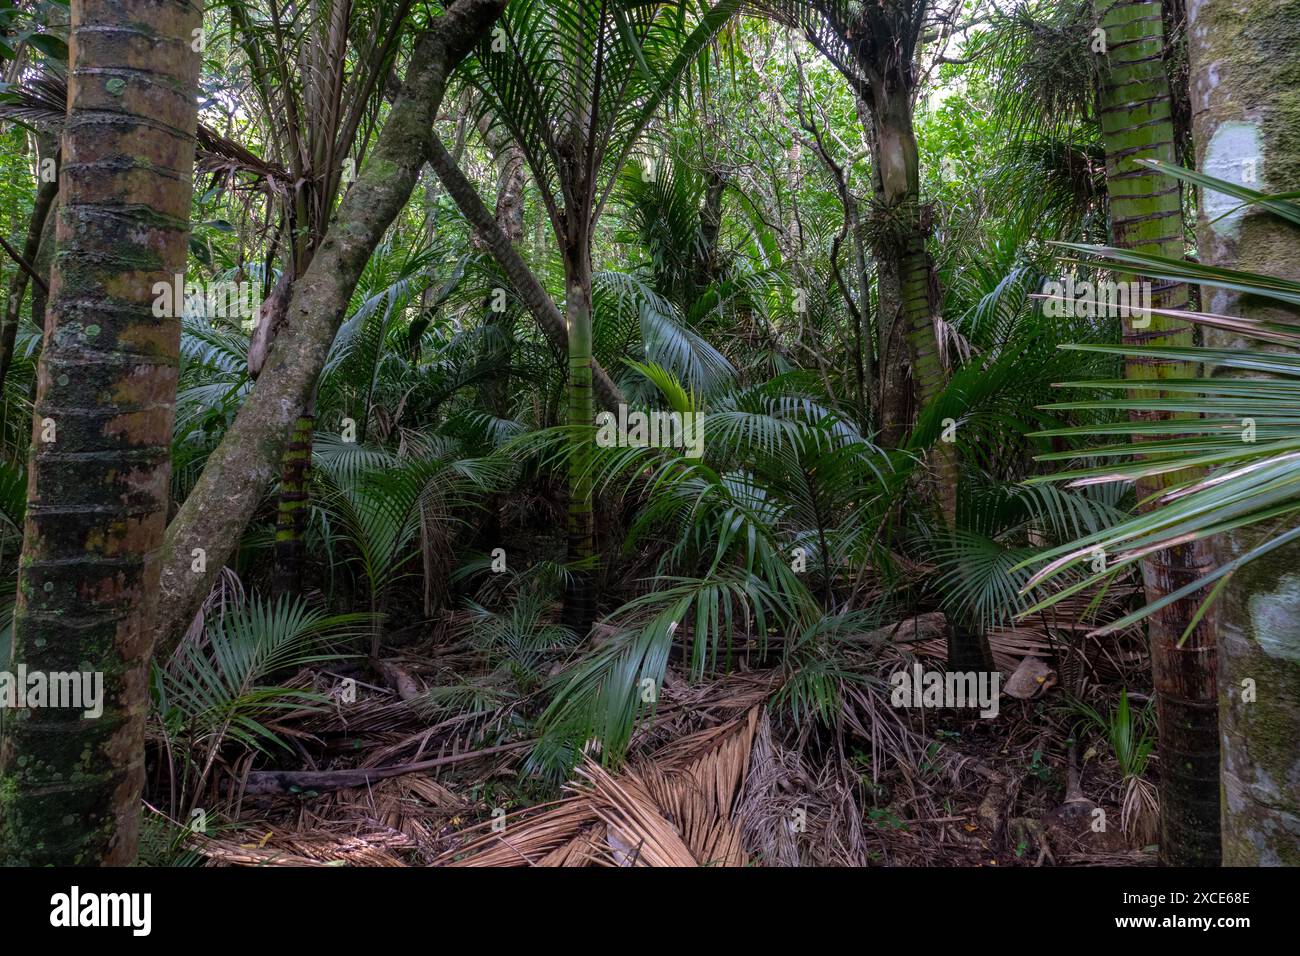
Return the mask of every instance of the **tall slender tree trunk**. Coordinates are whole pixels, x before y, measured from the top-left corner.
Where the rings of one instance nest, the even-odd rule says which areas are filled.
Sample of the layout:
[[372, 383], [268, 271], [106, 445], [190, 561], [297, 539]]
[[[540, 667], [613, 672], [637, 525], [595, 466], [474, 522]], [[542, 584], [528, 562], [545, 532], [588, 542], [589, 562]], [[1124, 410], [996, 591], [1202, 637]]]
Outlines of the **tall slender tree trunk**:
[[[910, 94], [890, 84], [885, 84], [877, 98], [875, 139], [883, 189], [880, 211], [892, 221], [891, 231], [894, 235], [888, 252], [898, 284], [901, 322], [910, 353], [913, 383], [922, 408], [935, 401], [943, 390], [947, 376], [940, 357], [937, 333], [937, 304], [932, 302], [930, 288], [932, 264], [926, 245], [927, 231], [920, 206], [919, 183], [919, 151], [912, 125]], [[955, 444], [940, 439], [930, 449], [936, 501], [944, 521], [951, 530], [955, 523], [957, 492], [957, 465]]]
[[[501, 232], [516, 250], [523, 238], [524, 228], [524, 189], [526, 181], [526, 165], [523, 151], [502, 126], [494, 125], [486, 115], [479, 123], [479, 130], [498, 169], [494, 219]], [[479, 388], [484, 404], [494, 416], [505, 417], [509, 414], [510, 364], [513, 356], [515, 312], [509, 309], [492, 311], [491, 296], [484, 306], [484, 332], [479, 361], [497, 370], [491, 380], [482, 382]], [[475, 232], [473, 244], [484, 249], [488, 247], [487, 239]]]
[[[919, 79], [917, 51], [931, 9], [927, 0], [877, 0], [873, 3], [846, 4], [833, 0], [809, 0], [808, 7], [815, 15], [807, 25], [809, 37], [848, 79], [869, 117], [868, 141], [872, 151], [875, 198], [871, 215], [880, 285], [880, 347], [883, 358], [897, 338], [906, 342], [911, 360], [912, 382], [920, 407], [932, 406], [944, 390], [946, 375], [940, 352], [938, 304], [931, 293], [933, 268], [927, 249], [928, 225], [920, 200], [919, 150], [913, 126], [913, 102]], [[940, 437], [927, 449], [932, 496], [946, 533], [955, 531], [959, 472], [955, 443]], [[992, 670], [993, 660], [986, 633], [954, 623], [948, 633], [948, 665], [951, 670]], [[882, 361], [881, 380], [882, 439], [901, 443], [907, 424], [902, 420], [907, 386], [902, 378]], [[897, 295], [897, 306], [888, 301]]]
[[[869, 103], [873, 126], [870, 139], [879, 173], [879, 190], [875, 214], [883, 220], [878, 227], [887, 234], [879, 257], [889, 259], [889, 276], [898, 285], [900, 329], [910, 352], [913, 385], [922, 408], [937, 401], [946, 384], [946, 372], [940, 357], [938, 337], [938, 307], [931, 294], [932, 263], [927, 248], [928, 229], [920, 202], [919, 151], [912, 122], [912, 89], [897, 67], [882, 65], [875, 70]], [[947, 534], [955, 530], [959, 474], [955, 443], [940, 437], [928, 449], [934, 499]], [[947, 642], [948, 669], [961, 672], [994, 670], [994, 661], [986, 632], [955, 621], [950, 624]], [[896, 405], [883, 405], [887, 414], [897, 414]]]
[[[157, 622], [159, 641], [169, 647], [193, 618], [273, 479], [293, 428], [314, 389], [329, 350], [366, 263], [390, 224], [405, 206], [434, 140], [432, 125], [450, 73], [490, 29], [507, 0], [457, 0], [416, 40], [404, 85], [369, 158], [337, 210], [334, 220], [305, 273], [294, 282], [285, 320], [268, 354], [265, 368], [177, 516], [168, 528]], [[193, 571], [191, 554], [193, 548], [205, 549], [205, 570]]]
[[[592, 434], [574, 437], [569, 464], [568, 540], [569, 576], [565, 594], [564, 623], [581, 636], [590, 629], [595, 614], [594, 587], [595, 539], [592, 466]], [[573, 426], [590, 426], [594, 424], [595, 407], [592, 384], [593, 343], [592, 334], [592, 275], [588, 241], [583, 237], [566, 255], [566, 318], [568, 325], [569, 378], [568, 385], [568, 425]]]
[[137, 849], [153, 618], [167, 505], [180, 332], [178, 317], [153, 315], [154, 283], [172, 283], [186, 264], [195, 140], [198, 58], [191, 33], [201, 24], [201, 6], [179, 0], [74, 0], [71, 10], [68, 117], [65, 128], [57, 255], [38, 380], [11, 670], [82, 674], [92, 689], [102, 680], [102, 715], [92, 707], [33, 707], [7, 715], [0, 752], [0, 857], [17, 864], [112, 865], [132, 863]]
[[[1184, 256], [1184, 231], [1180, 189], [1175, 180], [1138, 164], [1145, 158], [1173, 164], [1175, 153], [1170, 90], [1164, 62], [1164, 30], [1161, 0], [1094, 0], [1106, 40], [1099, 103], [1099, 119], [1106, 156], [1112, 239], [1119, 247], [1176, 258]], [[1161, 822], [1161, 860], [1168, 865], [1215, 865], [1219, 858], [1216, 645], [1213, 615], [1206, 615], [1183, 641], [1204, 594], [1177, 602], [1151, 616], [1148, 627], [1159, 734]], [[1205, 574], [1212, 562], [1208, 547], [1198, 542], [1149, 557], [1142, 562], [1146, 599], [1153, 602]], [[1120, 316], [1127, 345], [1193, 346], [1192, 325], [1175, 318], [1155, 314]], [[1126, 378], [1143, 381], [1195, 376], [1196, 364], [1136, 358], [1127, 361]], [[1155, 308], [1186, 309], [1190, 300], [1186, 284], [1164, 284], [1153, 289], [1152, 304]], [[1187, 476], [1168, 476], [1138, 483], [1139, 499], [1158, 493], [1169, 483]], [[1160, 395], [1154, 390], [1132, 393], [1134, 398]], [[1134, 417], [1148, 420], [1167, 415], [1143, 413]]]
[[[1300, 865], [1300, 631], [1300, 546], [1290, 545], [1249, 564], [1230, 579], [1219, 598], [1219, 669], [1223, 864], [1233, 866]], [[1300, 115], [1295, 104], [1300, 84], [1300, 3], [1295, 0], [1203, 0], [1188, 6], [1193, 120], [1198, 166], [1205, 173], [1268, 193], [1296, 190], [1300, 183]], [[1198, 245], [1202, 262], [1296, 280], [1300, 279], [1300, 230], [1256, 208], [1232, 212], [1238, 201], [1204, 190], [1199, 208]], [[1207, 287], [1206, 311], [1293, 324], [1300, 323], [1300, 311]], [[1266, 526], [1221, 535], [1214, 545], [1220, 563], [1242, 556], [1274, 530]], [[1207, 343], [1267, 347], [1255, 341], [1237, 342], [1227, 333], [1206, 331]]]

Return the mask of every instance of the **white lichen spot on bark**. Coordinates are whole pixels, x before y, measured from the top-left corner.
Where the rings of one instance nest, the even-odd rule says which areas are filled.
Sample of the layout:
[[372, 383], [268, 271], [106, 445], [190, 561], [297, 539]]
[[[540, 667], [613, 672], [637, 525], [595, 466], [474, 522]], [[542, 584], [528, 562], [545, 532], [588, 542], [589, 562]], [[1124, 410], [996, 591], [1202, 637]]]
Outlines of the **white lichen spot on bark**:
[[1300, 575], [1287, 573], [1281, 576], [1273, 590], [1252, 595], [1249, 600], [1248, 607], [1255, 639], [1261, 650], [1273, 657], [1300, 664], [1300, 636], [1293, 624], [1300, 617]]
[[[1267, 191], [1261, 177], [1264, 166], [1263, 144], [1257, 123], [1230, 120], [1219, 125], [1205, 151], [1203, 172], [1219, 179], [1259, 191]], [[1239, 199], [1207, 188], [1203, 192], [1203, 214], [1217, 236], [1236, 239], [1241, 219], [1247, 212]], [[1255, 171], [1255, 175], [1250, 178], [1247, 169]]]

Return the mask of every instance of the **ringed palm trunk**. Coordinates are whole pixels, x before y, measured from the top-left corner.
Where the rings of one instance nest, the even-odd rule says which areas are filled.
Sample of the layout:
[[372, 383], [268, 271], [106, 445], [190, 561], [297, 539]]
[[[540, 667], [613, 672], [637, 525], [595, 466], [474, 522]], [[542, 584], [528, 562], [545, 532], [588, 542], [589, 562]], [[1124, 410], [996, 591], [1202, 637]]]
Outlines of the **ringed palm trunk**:
[[185, 271], [195, 143], [198, 58], [190, 44], [202, 14], [197, 3], [133, 0], [74, 0], [71, 10], [68, 114], [64, 136], [56, 256], [41, 360], [29, 468], [28, 500], [10, 670], [25, 667], [29, 673], [86, 675], [79, 684], [102, 682], [102, 715], [90, 707], [42, 706], [7, 713], [0, 753], [0, 860], [25, 865], [126, 865], [137, 851], [153, 616], [167, 507], [180, 332], [179, 318], [153, 316], [153, 286]]
[[[1105, 65], [1099, 100], [1099, 117], [1106, 157], [1112, 240], [1119, 247], [1178, 259], [1184, 255], [1184, 233], [1180, 189], [1174, 180], [1138, 164], [1142, 158], [1174, 163], [1174, 136], [1169, 85], [1164, 63], [1164, 31], [1161, 0], [1095, 0], [1100, 22], [1106, 33]], [[1209, 613], [1184, 637], [1204, 594], [1173, 603], [1151, 617], [1148, 628], [1159, 735], [1161, 823], [1161, 861], [1168, 865], [1216, 865], [1219, 858], [1218, 748], [1215, 625]], [[1197, 543], [1149, 557], [1141, 563], [1146, 597], [1151, 603], [1194, 580], [1210, 568], [1209, 548]], [[1122, 316], [1125, 343], [1136, 345], [1189, 346], [1195, 344], [1190, 323], [1153, 313], [1149, 318]], [[1196, 365], [1138, 358], [1127, 361], [1126, 378], [1144, 381], [1195, 376]], [[1153, 289], [1152, 304], [1155, 308], [1187, 309], [1188, 287], [1178, 282]], [[1188, 477], [1182, 474], [1138, 483], [1139, 499], [1159, 493], [1168, 483]], [[1154, 390], [1132, 393], [1135, 397], [1160, 395]], [[1161, 417], [1159, 413], [1141, 413], [1140, 418]]]
[[[591, 434], [574, 434], [569, 463], [568, 540], [568, 561], [570, 573], [564, 601], [564, 623], [580, 635], [585, 635], [594, 620], [595, 540], [594, 526]], [[590, 259], [583, 241], [578, 244], [580, 251], [569, 253], [566, 264], [566, 319], [568, 326], [569, 379], [568, 386], [568, 422], [570, 426], [590, 426], [594, 424], [592, 306], [592, 280]]]
[[280, 490], [278, 495], [275, 546], [276, 565], [274, 587], [276, 594], [300, 594], [303, 586], [304, 538], [310, 513], [310, 499], [308, 479], [312, 454], [315, 420], [313, 400], [298, 418], [280, 463]]
[[[1222, 863], [1233, 866], [1300, 865], [1300, 664], [1300, 547], [1291, 544], [1251, 563], [1230, 578], [1219, 597], [1219, 738], [1221, 743]], [[1268, 193], [1295, 190], [1300, 182], [1300, 114], [1295, 110], [1300, 34], [1300, 3], [1295, 0], [1206, 0], [1189, 6], [1189, 47], [1197, 166], [1202, 172]], [[1300, 230], [1253, 208], [1231, 213], [1237, 201], [1207, 191], [1201, 195], [1198, 246], [1203, 263], [1300, 280]], [[1226, 290], [1205, 289], [1207, 311], [1295, 325], [1300, 322], [1300, 310], [1267, 305]], [[1221, 535], [1215, 542], [1216, 560], [1221, 563], [1241, 556], [1280, 530], [1266, 525]], [[1210, 330], [1205, 333], [1208, 345], [1235, 344], [1231, 335]], [[1266, 347], [1251, 339], [1251, 348]]]

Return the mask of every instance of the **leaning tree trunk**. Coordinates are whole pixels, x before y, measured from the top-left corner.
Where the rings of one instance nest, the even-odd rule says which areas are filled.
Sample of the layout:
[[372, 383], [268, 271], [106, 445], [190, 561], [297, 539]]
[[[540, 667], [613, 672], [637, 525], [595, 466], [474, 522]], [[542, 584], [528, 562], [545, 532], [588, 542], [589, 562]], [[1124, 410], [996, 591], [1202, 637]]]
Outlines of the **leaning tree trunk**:
[[[17, 330], [21, 316], [21, 307], [30, 277], [27, 268], [20, 266], [11, 281], [4, 315], [0, 322], [0, 389], [2, 389], [12, 362]], [[37, 190], [26, 238], [22, 252], [24, 263], [35, 267], [46, 222], [53, 207], [58, 188], [57, 174], [52, 180], [41, 181]], [[38, 169], [41, 160], [38, 149]]]
[[[310, 396], [366, 262], [387, 229], [406, 204], [433, 141], [432, 125], [450, 73], [496, 21], [507, 0], [458, 0], [416, 40], [405, 84], [364, 167], [340, 204], [333, 223], [304, 274], [294, 284], [287, 313], [260, 376], [178, 515], [167, 529], [166, 560], [162, 571], [158, 621], [159, 641], [169, 646], [191, 621], [276, 474], [291, 431]], [[194, 571], [193, 550], [204, 550], [203, 571]]]
[[[1122, 248], [1179, 259], [1184, 255], [1184, 234], [1180, 187], [1174, 180], [1138, 164], [1141, 159], [1175, 162], [1170, 89], [1164, 62], [1164, 30], [1161, 0], [1094, 0], [1106, 39], [1098, 111], [1105, 152], [1112, 241]], [[1150, 617], [1148, 628], [1159, 735], [1162, 862], [1168, 865], [1214, 865], [1219, 862], [1216, 649], [1214, 617], [1208, 614], [1182, 639], [1204, 598], [1203, 593], [1175, 602]], [[1207, 546], [1198, 542], [1148, 557], [1141, 563], [1147, 601], [1155, 602], [1208, 572], [1212, 560]], [[1149, 316], [1120, 316], [1126, 345], [1183, 347], [1194, 345], [1193, 328], [1186, 321], [1153, 313]], [[1134, 358], [1127, 361], [1126, 378], [1141, 381], [1193, 377], [1198, 371], [1196, 364]], [[1166, 282], [1152, 290], [1154, 308], [1185, 310], [1190, 302], [1186, 284]], [[1174, 474], [1137, 483], [1140, 500], [1187, 476]], [[1159, 396], [1155, 389], [1132, 392], [1134, 398]], [[1137, 413], [1135, 419], [1170, 417], [1159, 413]]]
[[[1290, 545], [1268, 554], [1234, 574], [1219, 597], [1219, 669], [1223, 864], [1235, 866], [1300, 865], [1300, 664], [1300, 546]], [[1300, 113], [1296, 109], [1296, 91], [1300, 83], [1300, 3], [1295, 0], [1203, 0], [1188, 7], [1194, 133], [1198, 166], [1204, 173], [1271, 194], [1300, 188]], [[1204, 190], [1197, 235], [1202, 262], [1300, 281], [1300, 230], [1256, 208], [1233, 212], [1237, 200]], [[1300, 322], [1300, 311], [1207, 287], [1206, 311], [1294, 325]], [[1265, 525], [1219, 536], [1214, 547], [1220, 563], [1240, 557], [1277, 530]], [[1234, 342], [1230, 334], [1207, 331], [1209, 345]], [[1248, 347], [1265, 348], [1253, 339]]]
[[74, 0], [71, 9], [68, 112], [63, 145], [62, 191], [47, 325], [39, 365], [24, 538], [10, 669], [86, 675], [92, 686], [102, 678], [102, 716], [85, 716], [90, 707], [36, 707], [9, 715], [0, 752], [0, 855], [6, 862], [31, 865], [116, 865], [132, 863], [137, 852], [153, 616], [168, 501], [171, 441], [177, 383], [180, 324], [177, 316], [155, 317], [153, 286], [185, 271], [195, 144], [198, 55], [190, 48], [202, 7], [179, 0]]
[[[523, 305], [530, 311], [549, 343], [558, 351], [566, 354], [569, 347], [566, 321], [541, 283], [496, 221], [439, 137], [435, 133], [429, 160], [450, 196], [491, 253], [498, 265], [510, 280]], [[590, 365], [594, 395], [604, 409], [615, 409], [624, 400], [621, 391], [593, 356]]]

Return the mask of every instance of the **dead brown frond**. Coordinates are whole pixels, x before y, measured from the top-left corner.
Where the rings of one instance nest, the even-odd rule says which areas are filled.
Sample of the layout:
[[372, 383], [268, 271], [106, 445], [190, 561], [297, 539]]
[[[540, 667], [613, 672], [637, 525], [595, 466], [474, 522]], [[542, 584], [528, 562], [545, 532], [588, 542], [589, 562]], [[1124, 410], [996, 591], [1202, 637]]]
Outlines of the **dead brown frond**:
[[[538, 812], [529, 810], [495, 825], [499, 829], [445, 854], [436, 862], [462, 866], [569, 865], [667, 866], [746, 865], [736, 811], [761, 710], [756, 706], [740, 718], [693, 734], [614, 774], [588, 758], [579, 769], [569, 797]], [[491, 823], [472, 828], [470, 832], [493, 827]]]

